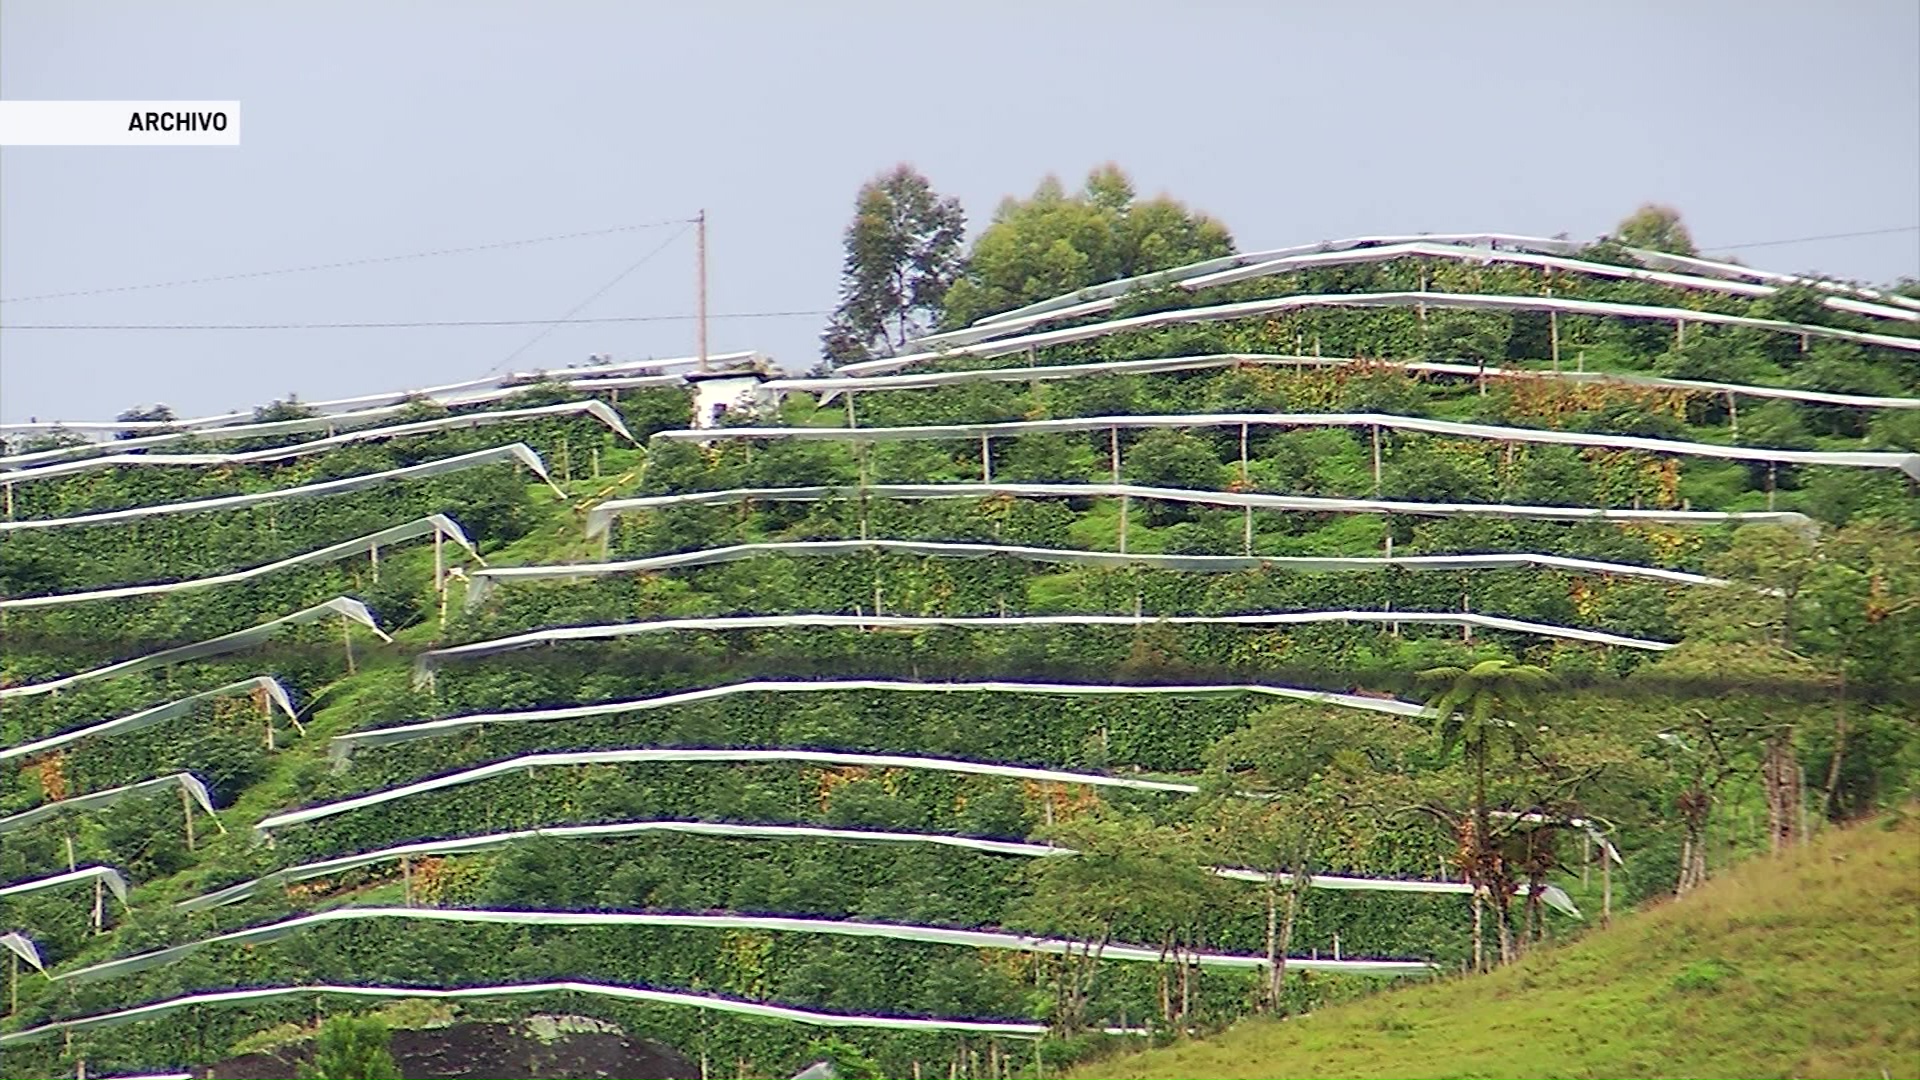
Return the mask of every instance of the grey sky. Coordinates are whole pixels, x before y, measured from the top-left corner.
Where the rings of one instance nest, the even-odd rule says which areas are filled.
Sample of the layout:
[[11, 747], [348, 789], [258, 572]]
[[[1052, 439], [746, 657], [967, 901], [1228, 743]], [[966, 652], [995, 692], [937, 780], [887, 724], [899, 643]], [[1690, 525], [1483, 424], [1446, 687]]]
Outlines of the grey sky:
[[[240, 99], [245, 113], [241, 148], [16, 148], [0, 151], [0, 297], [162, 282], [593, 230], [710, 212], [711, 306], [716, 314], [831, 308], [836, 296], [841, 237], [858, 184], [903, 159], [963, 201], [976, 232], [1005, 194], [1026, 194], [1049, 171], [1074, 186], [1094, 164], [1114, 159], [1147, 195], [1165, 191], [1225, 220], [1241, 247], [1257, 248], [1374, 232], [1481, 230], [1595, 236], [1646, 199], [1677, 205], [1703, 248], [1920, 223], [1920, 5], [1908, 0], [1801, 3], [997, 3], [104, 3], [87, 0], [6, 0], [0, 7], [0, 97], [12, 99]], [[496, 367], [539, 328], [185, 332], [0, 331], [0, 419], [95, 419], [160, 399], [187, 415], [258, 404], [291, 391], [314, 399], [458, 380]], [[672, 234], [678, 226], [483, 253], [208, 285], [5, 304], [0, 324], [395, 321], [556, 318]], [[1920, 272], [1920, 233], [1736, 251], [1750, 264], [1882, 282]], [[691, 353], [694, 327], [685, 321], [560, 327], [511, 365], [558, 367], [604, 351], [622, 359]], [[682, 315], [692, 311], [692, 233], [684, 234], [580, 315]], [[815, 362], [821, 316], [715, 321], [713, 350], [759, 348], [800, 370]]]

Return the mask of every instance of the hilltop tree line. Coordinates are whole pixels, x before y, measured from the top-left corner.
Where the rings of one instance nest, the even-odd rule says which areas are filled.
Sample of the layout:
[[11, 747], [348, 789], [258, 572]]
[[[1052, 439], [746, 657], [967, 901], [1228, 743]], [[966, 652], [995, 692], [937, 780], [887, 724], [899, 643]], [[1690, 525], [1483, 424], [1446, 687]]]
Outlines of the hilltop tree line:
[[[1222, 222], [1165, 194], [1141, 200], [1131, 179], [1114, 163], [1094, 168], [1079, 191], [1069, 194], [1057, 178], [1048, 175], [1027, 199], [1006, 198], [970, 248], [965, 247], [966, 215], [958, 198], [937, 194], [928, 178], [904, 163], [862, 185], [855, 201], [855, 216], [845, 231], [840, 300], [822, 336], [824, 358], [833, 365], [898, 354], [922, 334], [965, 326], [981, 318], [1100, 283], [1144, 275], [1235, 252], [1233, 237]], [[1649, 202], [1625, 218], [1603, 242], [1691, 256], [1699, 253], [1677, 209]]]

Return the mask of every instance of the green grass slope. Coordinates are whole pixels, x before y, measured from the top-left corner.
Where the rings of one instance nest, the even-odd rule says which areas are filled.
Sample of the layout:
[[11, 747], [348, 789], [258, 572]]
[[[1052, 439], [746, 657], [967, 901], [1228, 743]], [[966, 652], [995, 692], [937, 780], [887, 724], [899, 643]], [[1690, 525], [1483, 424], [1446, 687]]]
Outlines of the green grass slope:
[[1920, 821], [1910, 814], [1829, 834], [1785, 858], [1752, 860], [1684, 900], [1663, 903], [1563, 949], [1547, 949], [1497, 973], [1409, 987], [1290, 1020], [1249, 1020], [1216, 1037], [1094, 1063], [1077, 1075], [1092, 1077], [1345, 1077], [1920, 1076]]

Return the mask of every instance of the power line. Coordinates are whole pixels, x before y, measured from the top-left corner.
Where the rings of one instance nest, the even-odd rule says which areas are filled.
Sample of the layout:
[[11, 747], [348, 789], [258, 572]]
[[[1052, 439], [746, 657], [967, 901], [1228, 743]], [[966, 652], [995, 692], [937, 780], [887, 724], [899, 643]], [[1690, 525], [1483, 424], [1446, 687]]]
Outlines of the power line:
[[[695, 313], [574, 318], [312, 323], [210, 324], [32, 324], [0, 325], [0, 331], [25, 330], [58, 331], [264, 331], [287, 330], [378, 329], [541, 326], [690, 321], [699, 318]], [[820, 316], [830, 314], [828, 309], [709, 314], [708, 319], [752, 319]]]
[[1856, 238], [1912, 232], [1920, 232], [1920, 225], [1906, 226], [1778, 240], [1763, 241], [1714, 247], [1706, 250], [1713, 251], [1726, 251], [1760, 247], [1781, 246], [1830, 240]]
[[162, 282], [33, 295], [0, 299], [0, 303], [13, 303], [195, 285], [362, 266], [426, 258], [479, 252], [565, 240], [596, 237], [686, 223], [689, 219], [671, 219], [662, 221], [613, 227], [602, 229], [499, 242], [468, 247], [441, 249], [398, 255], [373, 257], [330, 263]]
[[[636, 261], [621, 271], [586, 298], [572, 307], [561, 316], [562, 320], [573, 317], [653, 258], [686, 233], [688, 226], [683, 226]], [[525, 342], [487, 371], [489, 375], [511, 362], [518, 356], [553, 332], [562, 322], [557, 321], [548, 323]]]

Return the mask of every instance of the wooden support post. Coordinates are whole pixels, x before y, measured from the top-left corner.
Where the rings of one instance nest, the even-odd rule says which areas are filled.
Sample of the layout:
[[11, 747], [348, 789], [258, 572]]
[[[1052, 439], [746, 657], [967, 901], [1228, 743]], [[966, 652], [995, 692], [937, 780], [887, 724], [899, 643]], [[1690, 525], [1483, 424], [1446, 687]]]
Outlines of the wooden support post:
[[5, 499], [5, 511], [6, 519], [12, 521], [14, 516], [13, 499], [13, 484], [10, 482], [4, 485]]
[[1560, 352], [1557, 325], [1557, 312], [1549, 311], [1550, 353], [1553, 369], [1557, 374], [1559, 370]]
[[77, 869], [77, 865], [74, 840], [73, 835], [69, 834], [64, 837], [65, 843], [65, 850], [70, 873]]
[[95, 934], [104, 933], [104, 901], [103, 896], [104, 888], [101, 879], [95, 877], [93, 891], [93, 904], [91, 918]]
[[1373, 491], [1376, 496], [1380, 494], [1382, 487], [1382, 458], [1379, 426], [1375, 424], [1371, 428], [1372, 460]]
[[1603, 848], [1600, 859], [1602, 871], [1603, 899], [1602, 924], [1603, 928], [1610, 926], [1612, 893], [1611, 884], [1611, 862]]
[[598, 447], [595, 446], [590, 449], [590, 456], [592, 477], [597, 480], [601, 475]]
[[1725, 395], [1729, 411], [1730, 428], [1732, 437], [1737, 441], [1739, 436], [1737, 402], [1736, 395], [1729, 390]]
[[[1250, 490], [1250, 469], [1248, 447], [1249, 425], [1243, 423], [1240, 427], [1240, 477], [1243, 490]], [[1250, 556], [1253, 554], [1253, 517], [1251, 506], [1244, 508], [1243, 517], [1243, 553]]]
[[369, 550], [371, 574], [373, 583], [378, 583], [379, 579], [379, 565], [378, 544], [369, 544]]
[[[1112, 482], [1117, 485], [1121, 483], [1121, 458], [1118, 443], [1117, 426], [1110, 428], [1110, 459]], [[1122, 494], [1120, 504], [1120, 512], [1118, 532], [1118, 551], [1124, 554], [1127, 549], [1127, 534], [1129, 499]]]
[[1676, 337], [1675, 348], [1676, 352], [1683, 348], [1685, 343], [1684, 332], [1686, 323], [1684, 319], [1676, 319]]
[[980, 441], [982, 456], [983, 474], [983, 483], [992, 483], [992, 470], [991, 447], [989, 436], [982, 434]]
[[844, 393], [845, 401], [845, 408], [848, 428], [857, 428], [857, 422], [853, 391], [849, 390]]
[[1768, 475], [1766, 492], [1767, 496], [1767, 507], [1771, 512], [1775, 507], [1775, 502], [1777, 478], [1777, 462], [1769, 462], [1768, 469]]
[[186, 786], [182, 784], [180, 788], [180, 797], [183, 808], [185, 823], [185, 836], [187, 848], [190, 852], [196, 850], [196, 844], [194, 822], [194, 805]]

